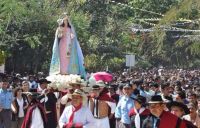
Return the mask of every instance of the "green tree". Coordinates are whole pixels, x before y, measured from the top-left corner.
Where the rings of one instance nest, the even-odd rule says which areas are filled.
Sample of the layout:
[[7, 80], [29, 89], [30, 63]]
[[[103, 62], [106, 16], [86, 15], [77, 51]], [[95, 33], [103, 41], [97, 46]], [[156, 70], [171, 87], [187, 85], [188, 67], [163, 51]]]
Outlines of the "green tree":
[[[198, 64], [198, 60], [200, 52], [199, 47], [200, 47], [199, 40], [196, 36], [197, 32], [165, 31], [162, 29], [184, 29], [191, 30], [199, 28], [199, 4], [198, 0], [139, 0], [116, 0], [112, 1], [108, 0], [42, 0], [44, 1], [36, 0], [3, 0], [0, 4], [0, 51], [5, 51], [7, 56], [6, 63], [6, 70], [9, 72], [13, 71], [18, 72], [31, 72], [35, 73], [41, 71], [48, 73], [52, 50], [51, 52], [57, 25], [56, 21], [64, 11], [67, 13], [75, 28], [77, 33], [78, 39], [85, 55], [85, 62], [86, 68], [93, 70], [104, 70], [108, 66], [115, 70], [120, 69], [124, 62], [125, 54], [131, 53], [143, 59], [140, 65], [156, 66], [160, 65], [171, 66], [178, 66], [187, 67]], [[153, 29], [153, 32], [145, 32], [141, 31], [133, 32], [132, 29], [133, 27], [141, 29]], [[184, 60], [195, 61], [194, 65]], [[180, 38], [173, 38], [178, 35]], [[147, 61], [151, 63], [150, 65]]]
[[[199, 50], [197, 50], [199, 47], [199, 43], [198, 32], [193, 31], [195, 32], [189, 31], [195, 29], [196, 31], [199, 27], [199, 4], [198, 0], [191, 1], [189, 0], [184, 0], [180, 1], [176, 1], [172, 2], [163, 8], [161, 4], [161, 6], [157, 6], [158, 8], [162, 8], [163, 11], [159, 11], [159, 12], [163, 12], [161, 16], [157, 16], [157, 18], [153, 18], [155, 20], [151, 20], [147, 22], [144, 19], [140, 20], [140, 23], [142, 23], [144, 27], [149, 28], [154, 28], [154, 31], [146, 34], [149, 34], [148, 39], [144, 41], [141, 41], [141, 55], [145, 56], [145, 58], [149, 60], [155, 65], [159, 65], [185, 67], [185, 68], [189, 67], [189, 63], [197, 59], [199, 59]], [[156, 20], [158, 18], [162, 20]], [[172, 31], [174, 30], [179, 30], [177, 31]], [[157, 10], [156, 8], [155, 6], [155, 10]], [[146, 26], [144, 25], [146, 22]], [[165, 28], [166, 30], [163, 29]]]

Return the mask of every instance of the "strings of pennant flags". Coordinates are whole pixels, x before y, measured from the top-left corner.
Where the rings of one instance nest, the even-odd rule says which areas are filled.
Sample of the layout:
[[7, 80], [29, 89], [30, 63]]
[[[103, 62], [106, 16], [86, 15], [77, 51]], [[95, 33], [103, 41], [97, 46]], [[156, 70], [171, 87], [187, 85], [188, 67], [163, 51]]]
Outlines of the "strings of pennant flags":
[[[165, 28], [167, 27], [165, 26], [161, 26], [164, 28], [160, 28], [164, 31], [179, 32], [198, 32], [199, 34], [200, 30], [183, 29], [182, 28], [172, 27]], [[164, 15], [163, 14], [151, 11], [150, 11], [143, 9], [133, 7], [126, 4], [121, 3], [113, 1], [109, 1], [112, 3], [114, 3], [120, 6], [122, 6], [129, 7], [129, 8], [138, 10], [149, 13], [158, 15], [164, 17]], [[195, 21], [193, 20], [183, 19], [179, 18], [181, 19], [178, 19], [176, 23], [173, 24], [174, 26], [179, 25], [179, 26], [181, 25], [183, 26], [187, 24], [192, 23], [199, 24], [200, 20], [200, 19], [199, 19]], [[153, 26], [153, 27], [157, 25], [154, 23], [150, 23], [153, 22], [163, 20], [160, 18], [147, 18], [145, 19], [137, 19], [135, 20], [139, 20], [139, 21], [151, 26]], [[155, 30], [156, 29], [150, 28], [146, 29], [142, 28], [132, 28], [134, 27], [131, 28], [133, 32], [139, 32], [137, 31], [144, 32], [151, 32]]]
[[181, 38], [179, 37], [186, 38], [193, 38], [197, 37], [200, 38], [200, 35], [175, 35], [177, 36], [172, 36], [172, 38]]
[[132, 9], [140, 10], [141, 11], [146, 12], [157, 15], [161, 16], [165, 16], [163, 14], [154, 12], [152, 11], [147, 10], [138, 8], [135, 8], [126, 4], [120, 3], [121, 2], [110, 1], [111, 3], [115, 3], [115, 4], [128, 7]]
[[[167, 28], [164, 28], [160, 30], [166, 31], [179, 32], [196, 32], [200, 33], [200, 30], [193, 30], [185, 29], [181, 29], [177, 28], [179, 29], [172, 27], [171, 29]], [[139, 32], [137, 31], [144, 32], [151, 32], [156, 30], [152, 28], [147, 29], [143, 29], [131, 28], [133, 32]]]

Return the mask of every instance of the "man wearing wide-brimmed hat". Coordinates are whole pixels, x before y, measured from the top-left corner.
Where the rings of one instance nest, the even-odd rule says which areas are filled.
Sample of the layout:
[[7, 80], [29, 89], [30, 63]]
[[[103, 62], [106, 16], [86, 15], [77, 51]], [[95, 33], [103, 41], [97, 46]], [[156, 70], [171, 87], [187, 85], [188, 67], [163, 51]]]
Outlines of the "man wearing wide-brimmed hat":
[[61, 102], [60, 109], [60, 113], [61, 115], [64, 109], [66, 105], [67, 106], [71, 104], [71, 102], [70, 104], [71, 100], [68, 96], [68, 94], [72, 94], [76, 89], [81, 89], [81, 91], [83, 86], [84, 88], [84, 84], [83, 81], [78, 79], [76, 79], [72, 80], [69, 84], [69, 88], [64, 91], [61, 91], [61, 95], [60, 104]]
[[30, 101], [29, 106], [28, 108], [22, 124], [22, 127], [20, 128], [50, 128], [47, 125], [47, 117], [45, 111], [44, 106], [39, 102], [38, 97], [40, 94], [36, 92], [27, 92], [27, 96], [28, 96]]
[[95, 121], [91, 112], [88, 107], [85, 106], [84, 103], [87, 99], [87, 98], [84, 93], [80, 89], [76, 89], [72, 94], [68, 94], [68, 98], [69, 96], [71, 99], [71, 105], [67, 106], [64, 110], [59, 120], [59, 124], [60, 128], [96, 128]]
[[72, 80], [69, 84], [69, 87], [67, 91], [63, 92], [62, 95], [63, 95], [61, 99], [61, 104], [64, 105], [65, 105], [70, 101], [68, 95], [66, 94], [71, 94], [75, 91], [74, 90], [78, 89], [82, 89], [83, 86], [84, 88], [84, 83], [80, 80], [74, 79], [76, 80]]
[[186, 124], [179, 118], [171, 113], [164, 110], [165, 108], [165, 103], [160, 95], [155, 95], [153, 96], [152, 96], [150, 101], [149, 102], [149, 109], [151, 114], [145, 119], [143, 123], [142, 128], [186, 128]]
[[139, 128], [143, 127], [141, 125], [143, 122], [147, 117], [148, 115], [149, 117], [150, 111], [144, 107], [146, 107], [146, 98], [140, 95], [137, 95], [137, 96], [133, 98], [131, 97], [134, 101], [134, 107], [129, 111], [129, 115], [131, 119], [131, 128], [133, 127], [135, 128]]
[[49, 83], [50, 85], [51, 81], [46, 80], [48, 79], [42, 78], [38, 80], [39, 86], [38, 90], [36, 91], [40, 93], [41, 91], [41, 93], [45, 93], [46, 90]]
[[80, 88], [79, 89], [83, 87], [84, 85], [83, 80], [79, 79], [74, 79], [76, 80], [72, 80], [69, 84], [69, 86], [73, 88], [74, 89]]
[[[109, 121], [109, 107], [111, 110], [110, 118], [113, 117], [115, 110], [116, 104], [114, 100], [106, 93], [101, 94], [102, 91], [100, 86], [99, 86], [100, 84], [97, 85], [93, 85], [92, 87], [92, 91], [89, 97], [88, 104], [89, 107], [92, 112], [92, 113], [95, 118], [96, 123], [97, 127], [98, 128], [102, 127], [103, 128], [110, 128]], [[105, 88], [105, 85], [104, 86]]]
[[46, 115], [48, 119], [47, 126], [49, 128], [56, 128], [57, 124], [56, 113], [56, 105], [57, 99], [51, 88], [47, 87], [49, 86], [47, 85], [51, 83], [51, 81], [49, 81], [46, 79], [43, 78], [38, 81], [38, 82], [40, 85], [41, 90], [42, 88], [41, 93], [41, 94], [38, 98], [40, 101], [44, 106]]
[[99, 93], [100, 96], [108, 93], [108, 90], [105, 83], [103, 82], [105, 81], [100, 80], [98, 81], [97, 81], [95, 85], [98, 85], [100, 88], [100, 95]]

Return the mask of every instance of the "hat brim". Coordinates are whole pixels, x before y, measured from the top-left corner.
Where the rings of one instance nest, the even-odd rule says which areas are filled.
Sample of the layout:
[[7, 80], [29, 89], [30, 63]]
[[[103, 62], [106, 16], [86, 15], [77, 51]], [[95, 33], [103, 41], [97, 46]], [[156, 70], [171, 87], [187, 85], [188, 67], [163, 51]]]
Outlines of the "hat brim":
[[136, 101], [140, 104], [143, 105], [147, 105], [147, 103], [145, 102], [141, 102], [143, 101], [136, 99], [138, 98], [129, 97], [132, 99], [135, 101]]
[[163, 101], [149, 101], [148, 104], [155, 104], [158, 103], [156, 104], [161, 103], [166, 103]]
[[[135, 98], [132, 98], [134, 101], [137, 101], [139, 104], [143, 104], [142, 102]], [[144, 104], [145, 104], [145, 103]]]
[[106, 87], [106, 85], [104, 84], [95, 84], [98, 85], [100, 87]]
[[131, 86], [123, 86], [123, 88], [131, 88]]
[[74, 94], [71, 94], [71, 96], [79, 96], [84, 97], [81, 95], [76, 93], [72, 93]]
[[38, 92], [23, 92], [23, 94], [26, 94], [24, 95], [29, 96], [36, 97], [40, 95]]
[[37, 83], [42, 84], [46, 83], [49, 84], [52, 82], [50, 81], [40, 81]]
[[83, 97], [82, 98], [82, 103], [85, 104], [87, 103], [87, 96], [85, 95], [75, 94], [66, 94], [67, 96], [65, 97], [69, 97], [67, 98], [72, 99], [72, 96], [74, 95]]
[[99, 88], [92, 88], [92, 90], [100, 90], [100, 86]]
[[77, 85], [84, 86], [84, 84], [82, 83], [69, 83], [69, 86]]
[[48, 84], [49, 84], [52, 82], [50, 81], [45, 82]]

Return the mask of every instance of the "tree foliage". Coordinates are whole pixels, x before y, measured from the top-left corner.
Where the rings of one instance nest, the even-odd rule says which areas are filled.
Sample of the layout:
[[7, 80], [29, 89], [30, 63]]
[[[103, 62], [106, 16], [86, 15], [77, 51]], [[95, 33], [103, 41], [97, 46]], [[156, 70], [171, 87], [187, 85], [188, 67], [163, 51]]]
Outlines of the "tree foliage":
[[[138, 58], [142, 59], [141, 65], [151, 65], [156, 66], [160, 65], [169, 66], [181, 66], [186, 67], [196, 65], [199, 58], [200, 52], [199, 38], [196, 37], [200, 33], [192, 32], [185, 32], [163, 31], [163, 29], [180, 29], [195, 30], [199, 29], [199, 15], [200, 5], [198, 0], [128, 0], [51, 0], [2, 0], [0, 3], [0, 51], [6, 52], [6, 70], [9, 72], [25, 72], [34, 73], [41, 71], [48, 73], [53, 42], [57, 25], [56, 20], [65, 12], [68, 14], [76, 30], [79, 41], [85, 56], [85, 62], [86, 68], [93, 70], [104, 70], [107, 66], [114, 70], [119, 69], [124, 63], [125, 54], [130, 53], [135, 54]], [[145, 32], [141, 31], [133, 32], [132, 29], [135, 26], [141, 29], [153, 29], [153, 32]], [[0, 54], [0, 63], [5, 59]], [[195, 61], [195, 64], [190, 64], [189, 61]], [[174, 38], [174, 36], [178, 36], [178, 38]], [[157, 20], [150, 20], [152, 19], [159, 19]]]

